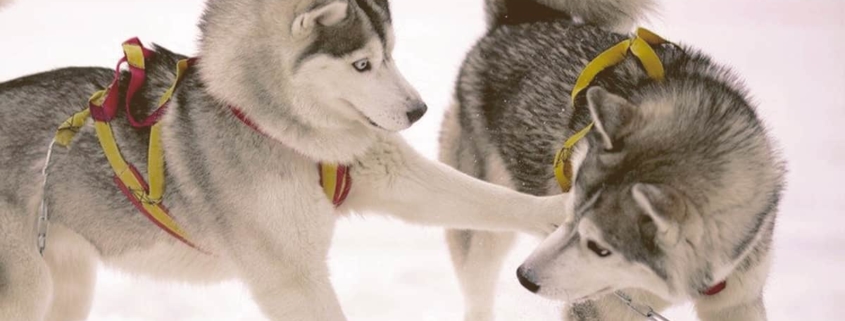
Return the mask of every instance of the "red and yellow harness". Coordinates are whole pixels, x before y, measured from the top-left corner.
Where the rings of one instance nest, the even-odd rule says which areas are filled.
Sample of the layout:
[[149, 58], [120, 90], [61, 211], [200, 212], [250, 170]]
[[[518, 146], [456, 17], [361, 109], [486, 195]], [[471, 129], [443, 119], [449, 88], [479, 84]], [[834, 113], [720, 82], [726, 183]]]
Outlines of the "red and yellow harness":
[[[196, 62], [196, 58], [185, 59], [178, 62], [176, 80], [160, 99], [157, 108], [147, 117], [139, 121], [132, 116], [130, 103], [132, 98], [144, 84], [146, 77], [145, 63], [156, 53], [145, 48], [136, 37], [123, 43], [124, 57], [119, 61], [114, 73], [114, 81], [105, 89], [94, 93], [89, 100], [88, 108], [75, 114], [60, 125], [54, 139], [56, 144], [66, 147], [70, 145], [74, 136], [85, 124], [88, 118], [93, 118], [96, 133], [104, 153], [114, 172], [114, 180], [118, 187], [134, 206], [155, 224], [169, 234], [191, 247], [198, 248], [191, 240], [186, 231], [181, 227], [163, 204], [163, 198], [165, 190], [165, 162], [161, 139], [162, 126], [159, 121], [164, 114], [175, 91], [181, 82], [187, 70]], [[136, 128], [150, 128], [150, 134], [148, 154], [148, 181], [146, 181], [137, 169], [123, 158], [113, 134], [110, 122], [116, 117], [120, 94], [119, 92], [120, 68], [125, 62], [128, 66], [130, 78], [125, 97], [125, 113], [130, 125]], [[341, 206], [348, 194], [352, 183], [348, 166], [319, 163], [318, 168], [320, 176], [320, 183], [326, 195], [335, 206]], [[247, 125], [260, 133], [265, 134], [237, 108], [230, 107], [234, 115]]]

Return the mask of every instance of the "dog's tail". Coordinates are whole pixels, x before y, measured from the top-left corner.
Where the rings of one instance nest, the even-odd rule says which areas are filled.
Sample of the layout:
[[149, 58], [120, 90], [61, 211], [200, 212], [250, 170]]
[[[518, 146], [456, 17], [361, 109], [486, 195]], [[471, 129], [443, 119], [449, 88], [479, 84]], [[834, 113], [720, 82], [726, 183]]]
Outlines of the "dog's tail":
[[490, 30], [499, 26], [562, 19], [572, 19], [613, 31], [624, 32], [630, 31], [634, 24], [645, 18], [646, 14], [656, 8], [656, 0], [485, 0], [486, 4], [487, 18]]

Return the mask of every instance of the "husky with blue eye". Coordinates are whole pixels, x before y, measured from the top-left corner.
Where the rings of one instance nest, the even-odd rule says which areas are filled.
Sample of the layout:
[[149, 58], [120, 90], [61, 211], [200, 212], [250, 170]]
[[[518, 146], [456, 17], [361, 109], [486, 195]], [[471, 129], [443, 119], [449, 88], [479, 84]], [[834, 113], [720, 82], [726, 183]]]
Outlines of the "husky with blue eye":
[[[114, 78], [113, 71], [101, 68], [66, 68], [0, 83], [0, 320], [55, 321], [86, 320], [91, 305], [98, 262], [131, 273], [181, 281], [207, 282], [235, 278], [244, 282], [268, 320], [341, 321], [345, 319], [331, 284], [326, 262], [336, 220], [347, 212], [377, 212], [420, 224], [460, 228], [521, 231], [536, 234], [550, 234], [562, 220], [567, 197], [534, 197], [478, 180], [419, 155], [396, 134], [422, 117], [427, 108], [414, 88], [406, 82], [394, 64], [390, 11], [387, 0], [209, 0], [200, 26], [202, 33], [197, 63], [182, 74], [181, 81], [159, 122], [166, 186], [161, 202], [191, 241], [185, 244], [147, 220], [119, 188], [98, 137], [101, 126], [84, 122], [66, 147], [55, 146], [45, 171], [48, 178], [44, 186], [45, 155], [60, 123], [85, 107], [91, 94], [108, 86]], [[113, 88], [120, 97], [132, 96], [126, 111], [120, 108], [110, 125], [121, 156], [146, 174], [151, 129], [131, 127], [126, 115], [149, 115], [176, 78], [175, 66], [182, 56], [157, 47], [145, 62], [146, 82], [131, 95], [127, 90], [134, 78], [124, 71]], [[335, 163], [349, 168], [345, 198], [327, 199], [318, 164]], [[42, 199], [49, 209], [49, 226], [44, 254], [39, 256], [39, 210]]]
[[[770, 264], [773, 227], [784, 182], [784, 166], [768, 133], [737, 76], [696, 49], [672, 44], [653, 46], [666, 71], [663, 81], [653, 81], [638, 59], [631, 56], [598, 74], [588, 87], [572, 102], [570, 95], [583, 68], [603, 51], [630, 37], [625, 34], [654, 5], [648, 0], [488, 0], [489, 30], [467, 56], [457, 81], [454, 107], [446, 113], [441, 138], [441, 160], [468, 174], [533, 195], [553, 195], [561, 192], [552, 169], [555, 155], [565, 141], [592, 122], [594, 128], [575, 145], [572, 160], [574, 179], [566, 212], [574, 214], [536, 249], [518, 270], [518, 279], [527, 289], [542, 296], [568, 302], [564, 320], [595, 321], [645, 320], [643, 316], [628, 308], [613, 292], [617, 291], [657, 310], [685, 301], [692, 301], [702, 321], [766, 320], [763, 291]], [[497, 276], [514, 234], [450, 229], [447, 234], [453, 261], [467, 302], [466, 321], [492, 321], [492, 308]]]

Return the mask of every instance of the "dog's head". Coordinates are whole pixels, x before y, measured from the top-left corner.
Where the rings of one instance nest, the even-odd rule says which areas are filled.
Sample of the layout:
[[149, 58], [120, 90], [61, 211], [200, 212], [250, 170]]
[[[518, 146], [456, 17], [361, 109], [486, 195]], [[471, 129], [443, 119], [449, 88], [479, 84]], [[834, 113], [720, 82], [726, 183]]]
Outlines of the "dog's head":
[[411, 87], [399, 72], [392, 57], [394, 41], [387, 2], [383, 0], [348, 0], [331, 2], [318, 6], [298, 15], [293, 21], [292, 32], [294, 37], [309, 43], [296, 59], [291, 81], [293, 89], [302, 95], [299, 102], [311, 105], [324, 106], [334, 112], [383, 130], [395, 131], [407, 128], [425, 114], [426, 108], [415, 89]]
[[308, 124], [312, 128], [366, 127], [371, 130], [396, 131], [407, 128], [424, 114], [427, 108], [416, 91], [397, 70], [392, 54], [394, 42], [389, 6], [386, 0], [305, 0], [293, 1], [271, 0], [210, 0], [201, 25], [202, 32], [200, 69], [203, 79], [212, 94], [229, 103], [238, 105], [271, 133], [288, 129], [292, 121]]
[[530, 290], [546, 297], [572, 302], [593, 298], [616, 290], [628, 288], [643, 288], [666, 298], [674, 297], [675, 286], [671, 283], [674, 276], [666, 269], [671, 266], [666, 256], [683, 254], [685, 244], [679, 244], [681, 224], [688, 210], [686, 203], [671, 187], [638, 183], [624, 186], [606, 186], [586, 195], [578, 202], [577, 213], [578, 219], [559, 229], [545, 240], [517, 271], [520, 282]]
[[641, 95], [636, 104], [596, 86], [587, 91], [588, 107], [595, 126], [587, 138], [588, 148], [579, 150], [572, 195], [574, 217], [542, 243], [517, 271], [520, 281], [529, 289], [541, 295], [561, 300], [578, 301], [625, 288], [644, 289], [672, 302], [700, 292], [723, 280], [771, 225], [770, 217], [780, 189], [780, 171], [758, 121], [744, 101], [706, 81], [679, 81], [670, 86], [656, 87]]

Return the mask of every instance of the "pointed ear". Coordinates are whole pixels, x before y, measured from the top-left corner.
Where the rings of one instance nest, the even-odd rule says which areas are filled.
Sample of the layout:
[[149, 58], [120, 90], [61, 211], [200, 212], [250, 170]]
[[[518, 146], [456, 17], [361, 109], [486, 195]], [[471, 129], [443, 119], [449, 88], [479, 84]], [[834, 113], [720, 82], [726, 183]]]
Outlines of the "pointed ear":
[[334, 1], [310, 10], [301, 14], [295, 18], [291, 29], [294, 36], [300, 38], [309, 35], [314, 29], [316, 25], [329, 26], [333, 26], [345, 20], [349, 14], [349, 5], [347, 1]]
[[595, 130], [601, 135], [605, 150], [610, 150], [614, 149], [614, 140], [618, 137], [619, 131], [633, 116], [635, 111], [635, 107], [622, 97], [612, 94], [600, 87], [592, 87], [587, 90], [586, 95], [591, 116], [593, 120]]
[[686, 215], [686, 207], [681, 198], [671, 188], [649, 184], [637, 183], [632, 188], [632, 196], [637, 204], [652, 220], [657, 228], [658, 236], [670, 242], [676, 242], [679, 237], [680, 224]]

